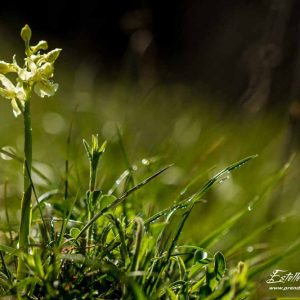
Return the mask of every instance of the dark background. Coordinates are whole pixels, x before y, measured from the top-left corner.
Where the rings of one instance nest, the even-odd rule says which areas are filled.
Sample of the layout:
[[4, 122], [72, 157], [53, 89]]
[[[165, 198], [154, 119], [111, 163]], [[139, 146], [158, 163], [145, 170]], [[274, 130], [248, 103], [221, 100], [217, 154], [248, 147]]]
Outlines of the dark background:
[[75, 64], [84, 58], [100, 66], [105, 76], [113, 78], [118, 74], [125, 74], [134, 81], [144, 81], [165, 83], [180, 82], [196, 87], [205, 88], [219, 94], [230, 103], [242, 103], [251, 110], [255, 111], [276, 104], [288, 103], [298, 98], [300, 77], [299, 48], [299, 21], [300, 1], [290, 0], [225, 0], [213, 1], [209, 0], [141, 1], [82, 1], [78, 4], [67, 1], [51, 0], [53, 1], [24, 1], [17, 4], [12, 1], [6, 1], [1, 4], [0, 21], [1, 26], [9, 29], [12, 33], [17, 32], [23, 24], [28, 23], [36, 34], [51, 39], [60, 39], [59, 43], [73, 55]]

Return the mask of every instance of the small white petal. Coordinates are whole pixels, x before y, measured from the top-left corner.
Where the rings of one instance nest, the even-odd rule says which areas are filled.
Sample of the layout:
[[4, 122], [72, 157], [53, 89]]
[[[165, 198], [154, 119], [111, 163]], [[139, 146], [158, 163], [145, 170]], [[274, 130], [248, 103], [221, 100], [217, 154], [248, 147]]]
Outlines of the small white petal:
[[58, 84], [56, 83], [51, 83], [50, 81], [46, 80], [38, 82], [37, 82], [34, 87], [34, 90], [37, 95], [42, 98], [46, 97], [45, 96], [49, 97], [54, 95], [58, 88]]
[[11, 102], [13, 110], [14, 116], [17, 117], [21, 114], [21, 112], [20, 108], [19, 108], [17, 103], [15, 99], [14, 98]]
[[0, 80], [3, 86], [8, 90], [14, 91], [15, 87], [11, 81], [6, 77], [2, 74], [0, 74]]

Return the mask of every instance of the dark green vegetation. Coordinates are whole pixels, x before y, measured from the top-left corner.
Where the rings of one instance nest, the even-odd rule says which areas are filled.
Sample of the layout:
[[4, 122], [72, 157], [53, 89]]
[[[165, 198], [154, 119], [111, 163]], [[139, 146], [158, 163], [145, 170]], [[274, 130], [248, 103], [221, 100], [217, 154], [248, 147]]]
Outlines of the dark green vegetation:
[[[260, 287], [273, 269], [279, 267], [295, 271], [295, 253], [299, 252], [298, 232], [299, 218], [293, 213], [299, 206], [297, 199], [297, 158], [284, 158], [285, 125], [283, 120], [279, 120], [276, 115], [250, 116], [204, 104], [211, 96], [206, 95], [199, 99], [183, 88], [171, 87], [157, 88], [146, 94], [129, 85], [124, 84], [90, 87], [88, 70], [81, 68], [75, 76], [75, 87], [70, 88], [72, 80], [62, 73], [59, 81], [65, 92], [57, 96], [62, 100], [32, 101], [33, 131], [33, 216], [28, 255], [17, 249], [18, 236], [22, 153], [21, 122], [12, 118], [9, 106], [1, 105], [1, 146], [12, 145], [15, 151], [3, 147], [0, 173], [2, 210], [0, 258], [1, 264], [0, 283], [1, 295], [23, 294], [22, 298], [37, 299], [235, 299], [255, 298], [258, 293], [268, 295], [267, 287]], [[18, 259], [24, 262], [27, 272], [26, 279], [16, 280], [16, 266]], [[82, 145], [82, 138], [90, 136], [90, 132], [98, 132], [100, 137], [94, 136]], [[256, 158], [247, 155], [259, 153]], [[235, 170], [250, 160], [244, 167]], [[109, 143], [99, 143], [100, 139]], [[239, 161], [231, 165], [230, 161]]]

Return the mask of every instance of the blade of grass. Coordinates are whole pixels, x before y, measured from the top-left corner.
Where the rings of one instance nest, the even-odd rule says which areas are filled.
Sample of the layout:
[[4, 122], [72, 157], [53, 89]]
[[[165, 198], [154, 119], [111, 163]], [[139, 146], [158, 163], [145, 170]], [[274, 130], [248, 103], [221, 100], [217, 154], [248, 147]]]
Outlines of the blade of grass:
[[134, 222], [135, 222], [137, 227], [136, 231], [135, 238], [134, 252], [131, 265], [131, 272], [137, 271], [139, 266], [139, 262], [138, 259], [140, 252], [141, 245], [144, 232], [144, 227], [143, 220], [139, 217], [135, 217]]
[[127, 169], [129, 172], [129, 183], [131, 184], [131, 188], [132, 187], [136, 185], [133, 174], [133, 169], [126, 151], [125, 148], [123, 140], [121, 133], [120, 128], [121, 127], [117, 126], [117, 131], [118, 141], [123, 158]]
[[3, 268], [4, 273], [8, 279], [8, 280], [10, 284], [11, 286], [13, 282], [12, 281], [11, 275], [10, 272], [9, 272], [5, 262], [3, 254], [1, 250], [0, 251], [0, 255], [1, 261]]
[[76, 202], [78, 200], [79, 194], [79, 188], [77, 192], [77, 193], [72, 203], [67, 216], [66, 218], [63, 218], [63, 220], [61, 228], [59, 237], [57, 243], [58, 246], [61, 246], [62, 242], [62, 239], [65, 234], [65, 233], [67, 226], [68, 223], [71, 217], [72, 212]]
[[36, 192], [35, 185], [33, 183], [30, 171], [26, 162], [25, 161], [25, 165], [27, 170], [27, 175], [31, 185], [31, 188], [32, 190], [37, 204], [41, 218], [45, 232], [46, 236], [46, 242], [48, 241], [49, 243], [50, 239], [50, 234], [46, 225], [46, 223], [43, 214], [41, 206], [38, 200], [38, 197]]
[[[117, 130], [118, 140], [122, 155], [127, 169], [129, 173], [125, 180], [124, 188], [123, 192], [136, 185], [135, 182], [133, 174], [133, 169], [126, 151], [125, 148], [123, 140], [119, 126], [117, 126]], [[125, 217], [125, 220], [127, 220], [127, 213], [126, 204], [124, 201], [122, 204], [123, 213]]]
[[145, 221], [145, 225], [146, 225], [154, 221], [162, 216], [166, 215], [172, 211], [185, 206], [189, 205], [189, 203], [193, 202], [195, 203], [201, 201], [201, 197], [220, 179], [222, 178], [222, 176], [231, 171], [240, 167], [251, 160], [252, 159], [257, 157], [257, 155], [253, 155], [245, 158], [227, 167], [218, 173], [213, 177], [196, 193], [187, 199], [185, 199], [176, 204], [157, 213], [150, 217]]
[[117, 218], [112, 214], [108, 214], [106, 215], [114, 225], [118, 234], [120, 241], [120, 253], [125, 267], [127, 270], [128, 264], [129, 266], [130, 260], [129, 255], [126, 243], [125, 231], [119, 219]]
[[[64, 189], [65, 187], [64, 194], [64, 203], [63, 220], [61, 226], [59, 238], [58, 243], [59, 246], [61, 242], [61, 237], [63, 236], [63, 232], [64, 232], [66, 228], [65, 219], [67, 213], [66, 212], [66, 202], [68, 198], [69, 184], [69, 157], [71, 141], [73, 125], [74, 120], [74, 116], [77, 110], [78, 106], [78, 103], [75, 107], [73, 114], [73, 117], [70, 123], [67, 139], [66, 147], [66, 151], [65, 170], [65, 174]], [[76, 197], [75, 199], [74, 203], [75, 205]]]

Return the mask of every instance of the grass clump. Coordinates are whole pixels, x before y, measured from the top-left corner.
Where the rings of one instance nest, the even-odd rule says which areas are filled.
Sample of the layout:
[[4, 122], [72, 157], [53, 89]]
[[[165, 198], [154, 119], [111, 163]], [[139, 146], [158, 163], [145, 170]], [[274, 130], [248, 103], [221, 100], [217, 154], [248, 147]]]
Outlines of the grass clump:
[[[133, 168], [126, 157], [124, 145], [120, 141], [120, 147], [126, 161], [127, 169], [112, 185], [112, 189], [102, 190], [97, 185], [97, 177], [99, 173], [99, 165], [106, 148], [106, 142], [101, 144], [97, 135], [93, 135], [91, 145], [84, 139], [83, 143], [89, 163], [89, 177], [86, 181], [86, 191], [82, 193], [80, 188], [72, 187], [76, 192], [70, 192], [69, 181], [69, 164], [67, 159], [65, 166], [64, 188], [49, 190], [39, 196], [31, 177], [31, 170], [43, 177], [41, 171], [31, 168], [32, 154], [30, 108], [31, 91], [35, 91], [39, 97], [50, 96], [56, 92], [57, 85], [52, 83], [53, 65], [59, 54], [60, 48], [45, 54], [39, 52], [47, 49], [47, 43], [42, 41], [32, 48], [29, 44], [31, 35], [30, 27], [24, 26], [21, 35], [25, 43], [25, 63], [23, 68], [17, 67], [16, 60], [11, 65], [1, 61], [1, 96], [11, 100], [15, 115], [23, 114], [24, 120], [24, 194], [21, 204], [21, 227], [15, 235], [9, 223], [4, 233], [7, 241], [0, 245], [0, 296], [15, 296], [21, 299], [201, 299], [246, 299], [254, 290], [252, 279], [256, 275], [299, 249], [299, 242], [296, 242], [283, 252], [272, 253], [264, 258], [229, 264], [225, 257], [239, 252], [245, 245], [270, 227], [281, 221], [273, 220], [241, 240], [235, 242], [228, 251], [214, 251], [217, 242], [233, 227], [261, 200], [268, 196], [274, 187], [285, 175], [287, 166], [278, 172], [268, 184], [264, 193], [217, 228], [212, 229], [210, 234], [197, 244], [183, 244], [180, 240], [183, 229], [195, 205], [202, 204], [204, 195], [215, 185], [222, 181], [228, 174], [252, 160], [255, 156], [247, 157], [223, 169], [195, 191], [190, 194], [188, 184], [168, 208], [150, 213], [142, 209], [137, 209], [132, 200], [141, 201], [138, 190], [147, 190], [148, 185], [172, 166], [163, 167], [137, 183]], [[12, 72], [17, 74], [17, 85], [9, 84], [4, 74]], [[20, 157], [1, 149], [1, 153], [21, 161]], [[68, 148], [71, 143], [71, 129], [68, 138]], [[32, 206], [32, 195], [36, 201]], [[117, 192], [118, 186], [123, 192]], [[16, 89], [23, 91], [20, 95]]]

